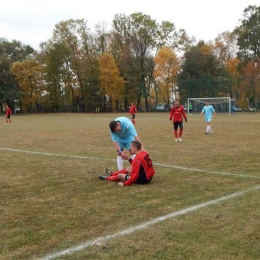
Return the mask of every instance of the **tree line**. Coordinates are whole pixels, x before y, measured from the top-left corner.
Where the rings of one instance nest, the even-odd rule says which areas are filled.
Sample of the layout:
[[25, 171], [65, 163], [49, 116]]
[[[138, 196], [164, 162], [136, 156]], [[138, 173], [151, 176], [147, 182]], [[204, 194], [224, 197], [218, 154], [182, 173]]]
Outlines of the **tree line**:
[[40, 43], [40, 50], [36, 51], [31, 46], [23, 44], [17, 40], [10, 41], [0, 38], [0, 110], [4, 112], [4, 104], [8, 104], [12, 110], [26, 113], [37, 112], [94, 112], [121, 111], [128, 110], [128, 106], [132, 102], [136, 104], [139, 110], [152, 111], [158, 102], [170, 104], [177, 98], [184, 104], [189, 97], [220, 97], [229, 96], [237, 100], [237, 104], [243, 107], [250, 106], [259, 108], [260, 92], [259, 62], [260, 50], [260, 7], [254, 6], [248, 6], [245, 10], [238, 26], [231, 32], [222, 32], [214, 40], [206, 43], [200, 39], [197, 43], [195, 38], [188, 35], [184, 29], [176, 30], [175, 25], [168, 21], [158, 23], [148, 15], [141, 13], [134, 13], [128, 16], [123, 14], [115, 15], [111, 29], [107, 32], [105, 24], [95, 26], [95, 31], [91, 33], [86, 20], [82, 19], [62, 21], [55, 25], [51, 38], [45, 42]]

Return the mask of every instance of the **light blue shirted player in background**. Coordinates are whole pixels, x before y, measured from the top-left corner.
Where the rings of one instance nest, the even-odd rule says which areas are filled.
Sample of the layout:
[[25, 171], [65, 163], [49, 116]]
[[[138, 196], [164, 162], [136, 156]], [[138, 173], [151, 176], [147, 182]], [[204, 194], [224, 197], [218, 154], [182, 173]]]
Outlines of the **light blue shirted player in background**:
[[205, 134], [212, 134], [212, 131], [211, 124], [213, 113], [215, 116], [215, 120], [216, 118], [216, 114], [215, 110], [213, 106], [209, 104], [209, 101], [206, 101], [201, 113], [200, 116], [204, 113], [205, 120], [207, 125]]
[[[129, 118], [125, 117], [119, 117], [109, 123], [111, 138], [116, 148], [118, 154], [117, 157], [117, 162], [118, 170], [122, 170], [123, 168], [123, 159], [127, 160], [129, 158], [128, 157], [123, 150], [124, 148], [130, 151], [131, 159], [135, 158], [135, 154], [131, 154], [130, 146], [131, 148], [131, 142], [134, 140], [138, 141], [142, 143], [133, 124]], [[144, 149], [143, 146], [142, 144], [142, 149]]]

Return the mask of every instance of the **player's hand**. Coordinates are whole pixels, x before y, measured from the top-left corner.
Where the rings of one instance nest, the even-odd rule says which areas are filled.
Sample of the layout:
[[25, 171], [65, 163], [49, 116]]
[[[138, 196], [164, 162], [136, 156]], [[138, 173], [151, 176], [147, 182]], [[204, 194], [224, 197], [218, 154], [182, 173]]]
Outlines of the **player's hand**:
[[128, 156], [124, 153], [126, 152], [122, 152], [121, 155], [122, 159], [127, 160], [128, 160]]
[[118, 182], [118, 185], [122, 187], [124, 186], [124, 183], [122, 182]]

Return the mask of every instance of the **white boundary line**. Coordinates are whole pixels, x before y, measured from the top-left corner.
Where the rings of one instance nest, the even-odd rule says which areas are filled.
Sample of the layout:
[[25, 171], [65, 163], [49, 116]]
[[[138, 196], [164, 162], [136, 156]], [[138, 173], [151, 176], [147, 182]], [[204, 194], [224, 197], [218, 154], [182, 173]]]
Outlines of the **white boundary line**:
[[[185, 209], [176, 211], [164, 216], [158, 217], [152, 220], [139, 225], [122, 230], [120, 232], [109, 235], [103, 237], [99, 237], [93, 240], [86, 241], [85, 243], [48, 255], [39, 260], [49, 260], [61, 256], [71, 254], [75, 252], [79, 251], [94, 245], [99, 245], [103, 242], [110, 239], [120, 236], [126, 235], [134, 232], [138, 230], [141, 230], [165, 220], [189, 213], [205, 207], [219, 203], [223, 201], [231, 199], [236, 197], [241, 196], [246, 193], [252, 191], [260, 190], [260, 186], [256, 186], [240, 192], [235, 193], [213, 200], [204, 203], [189, 207]], [[58, 154], [47, 153], [41, 152], [36, 152], [25, 150], [2, 148], [0, 146], [0, 150], [25, 153], [42, 155], [49, 156], [65, 157], [70, 158], [85, 159], [96, 160], [100, 160], [101, 158], [90, 157], [80, 156], [73, 156]], [[168, 165], [157, 163], [153, 164], [163, 167], [174, 168], [184, 170], [195, 171], [203, 173], [218, 174], [224, 175], [235, 176], [246, 178], [253, 178], [260, 179], [256, 176], [250, 176], [239, 174], [224, 173], [218, 172], [214, 172], [197, 169], [175, 166]], [[111, 159], [102, 159], [109, 161], [116, 161]]]
[[71, 254], [75, 252], [80, 251], [94, 245], [101, 245], [101, 243], [110, 239], [112, 239], [119, 236], [122, 236], [133, 233], [133, 232], [144, 229], [152, 225], [154, 225], [165, 220], [174, 218], [178, 216], [187, 214], [187, 213], [195, 211], [199, 209], [225, 201], [236, 197], [241, 196], [248, 192], [255, 191], [260, 189], [260, 186], [256, 186], [246, 190], [228, 195], [214, 200], [209, 201], [204, 203], [189, 207], [188, 208], [176, 211], [164, 216], [158, 217], [150, 221], [145, 222], [142, 224], [122, 230], [117, 233], [116, 233], [102, 237], [99, 237], [93, 240], [90, 240], [77, 246], [71, 247], [67, 249], [48, 255], [43, 258], [39, 259], [42, 260], [49, 260], [57, 257], [66, 255]]
[[[199, 169], [183, 167], [179, 166], [169, 165], [158, 163], [153, 162], [153, 164], [158, 166], [183, 170], [192, 171], [210, 174], [220, 175], [224, 175], [237, 177], [248, 178], [260, 179], [260, 177], [259, 176], [247, 175], [240, 174], [226, 173], [223, 172], [223, 173], [215, 171], [208, 171]], [[48, 153], [42, 152], [38, 152], [26, 150], [13, 149], [9, 148], [4, 148], [0, 147], [0, 150], [7, 151], [24, 153], [33, 154], [43, 155], [46, 156], [50, 156], [55, 157], [53, 156], [60, 157], [73, 158], [80, 159], [99, 160], [111, 161], [115, 161], [114, 159], [102, 158], [93, 157], [79, 156], [67, 155]]]

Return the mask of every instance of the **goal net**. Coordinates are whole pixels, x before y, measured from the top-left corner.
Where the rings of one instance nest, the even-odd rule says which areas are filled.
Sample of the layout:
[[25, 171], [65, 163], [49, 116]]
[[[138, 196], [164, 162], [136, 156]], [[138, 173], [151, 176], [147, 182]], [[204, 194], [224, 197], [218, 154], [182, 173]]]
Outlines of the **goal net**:
[[[232, 102], [234, 102], [234, 100], [229, 97], [217, 97], [213, 98], [188, 98], [187, 109], [189, 114], [193, 112], [201, 112], [206, 101], [209, 101], [210, 105], [212, 105], [214, 108], [216, 112], [227, 112], [230, 114], [231, 114], [231, 110]], [[192, 110], [190, 109], [192, 106]]]

